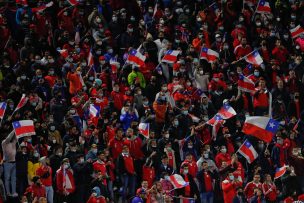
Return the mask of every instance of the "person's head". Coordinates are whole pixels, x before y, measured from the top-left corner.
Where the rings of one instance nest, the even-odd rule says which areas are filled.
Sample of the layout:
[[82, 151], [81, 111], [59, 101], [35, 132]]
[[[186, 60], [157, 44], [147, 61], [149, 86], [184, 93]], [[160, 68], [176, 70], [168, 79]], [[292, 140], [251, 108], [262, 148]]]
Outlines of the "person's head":
[[188, 174], [189, 170], [189, 166], [187, 164], [183, 164], [181, 167], [181, 172], [182, 170], [183, 174], [186, 174], [184, 175]]
[[167, 165], [169, 161], [167, 155], [163, 155], [162, 158], [161, 162], [162, 160], [162, 164]]
[[98, 149], [96, 144], [92, 144], [91, 146], [91, 150], [96, 156]]
[[186, 153], [186, 159], [187, 161], [192, 162], [192, 154], [188, 153], [187, 155]]
[[40, 186], [41, 185], [41, 181], [39, 176], [35, 176], [32, 178], [32, 182], [36, 185]]
[[272, 178], [270, 174], [265, 174], [265, 181], [270, 182], [272, 182]]
[[95, 197], [99, 197], [101, 193], [100, 192], [100, 188], [98, 187], [94, 187], [92, 190], [92, 191], [91, 195]]
[[77, 157], [77, 163], [81, 163], [80, 164], [84, 163], [85, 159], [83, 154], [79, 154]]
[[43, 166], [46, 166], [47, 164], [47, 158], [48, 157], [44, 156], [40, 158], [39, 161]]
[[126, 134], [128, 135], [126, 136], [130, 138], [133, 137], [134, 133], [134, 130], [132, 128], [128, 128]]
[[295, 92], [294, 96], [294, 100], [297, 101], [300, 99], [300, 93], [299, 92]]
[[256, 187], [255, 189], [254, 187], [254, 194], [259, 197], [262, 195], [262, 190], [260, 188]]
[[246, 46], [247, 42], [247, 39], [244, 37], [242, 37], [241, 41], [241, 45], [244, 46]]
[[266, 83], [264, 79], [262, 77], [259, 81], [259, 86], [261, 89], [266, 88]]
[[229, 181], [234, 181], [235, 178], [233, 173], [231, 172], [230, 171], [227, 175], [227, 179], [231, 180]]
[[123, 154], [128, 155], [129, 153], [129, 147], [126, 145], [124, 145], [122, 151]]
[[253, 178], [253, 182], [255, 183], [259, 183], [260, 181], [260, 174], [255, 174]]
[[209, 164], [208, 166], [208, 162], [204, 161], [202, 163], [202, 169], [204, 170], [208, 170]]
[[284, 85], [284, 84], [283, 80], [278, 80], [277, 83], [278, 89], [283, 89]]
[[243, 188], [242, 187], [238, 187], [237, 190], [237, 195], [239, 196], [243, 196], [244, 192], [243, 194]]
[[64, 168], [62, 169], [66, 169], [70, 168], [70, 162], [68, 158], [64, 158], [61, 163], [61, 166]]
[[227, 154], [227, 149], [225, 145], [222, 145], [220, 148], [220, 152], [225, 154], [226, 152]]
[[103, 161], [104, 161], [106, 157], [105, 156], [105, 152], [104, 151], [100, 151], [99, 153], [98, 151], [98, 158]]
[[143, 180], [141, 184], [142, 188], [147, 189], [148, 189], [148, 181], [147, 180]]
[[208, 103], [208, 98], [204, 93], [202, 96], [202, 103], [203, 105], [207, 105]]
[[277, 39], [275, 43], [275, 44], [277, 47], [281, 46], [281, 40], [279, 39]]

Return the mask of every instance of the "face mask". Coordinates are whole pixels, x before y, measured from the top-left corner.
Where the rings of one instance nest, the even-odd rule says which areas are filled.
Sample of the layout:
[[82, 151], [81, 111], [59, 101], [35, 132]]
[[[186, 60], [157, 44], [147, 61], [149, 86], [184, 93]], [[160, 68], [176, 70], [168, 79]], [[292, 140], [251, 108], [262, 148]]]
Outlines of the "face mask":
[[97, 149], [93, 149], [92, 152], [95, 154], [97, 154]]
[[27, 79], [26, 78], [25, 74], [24, 76], [23, 74], [20, 78], [23, 80]]
[[101, 19], [99, 18], [97, 18], [96, 21], [97, 23], [101, 23]]
[[71, 164], [67, 163], [65, 164], [64, 165], [64, 169], [67, 169], [71, 166], [69, 165]]
[[84, 163], [84, 158], [80, 158], [80, 163]]
[[117, 21], [117, 17], [112, 17], [112, 21], [115, 22]]
[[169, 176], [164, 176], [165, 181], [166, 180], [169, 180]]
[[206, 160], [207, 159], [209, 158], [209, 153], [204, 153], [203, 156]]
[[38, 104], [35, 102], [30, 103], [33, 105], [31, 106], [36, 106]]
[[49, 59], [48, 62], [50, 63], [54, 63], [54, 59]]
[[185, 115], [189, 114], [188, 113], [188, 110], [184, 110], [182, 113]]
[[39, 158], [39, 153], [36, 152], [32, 155], [37, 158], [38, 156]]
[[169, 139], [170, 135], [169, 134], [165, 134], [165, 138], [168, 139]]
[[93, 191], [92, 196], [97, 197], [97, 193], [95, 191], [94, 193]]
[[133, 31], [134, 30], [130, 28], [129, 27], [128, 32], [132, 33]]
[[146, 107], [149, 103], [148, 101], [144, 101], [143, 103]]
[[277, 143], [281, 145], [282, 143], [283, 145], [283, 140], [277, 140]]
[[221, 42], [223, 40], [220, 38], [216, 38], [217, 43], [218, 42]]
[[261, 23], [260, 22], [256, 22], [256, 26], [259, 27], [261, 26]]
[[186, 174], [188, 174], [188, 169], [184, 169], [183, 173]]
[[292, 20], [295, 20], [296, 18], [295, 14], [294, 16], [293, 14], [291, 17]]
[[174, 120], [174, 125], [177, 126], [179, 125], [179, 121], [177, 119], [175, 122]]
[[289, 35], [283, 35], [284, 39], [288, 39], [289, 37]]
[[254, 72], [254, 76], [259, 77], [260, 73], [259, 75], [259, 72]]
[[229, 178], [232, 182], [234, 180], [234, 176], [232, 175], [230, 175]]
[[63, 13], [65, 17], [66, 16], [69, 14], [66, 12]]
[[239, 22], [243, 22], [244, 20], [245, 19], [241, 17], [240, 19], [239, 17]]
[[188, 85], [186, 86], [191, 86], [191, 83], [189, 82], [185, 83]]
[[228, 149], [225, 148], [221, 149], [222, 154], [223, 153], [226, 153], [228, 151], [226, 150]]
[[97, 55], [101, 55], [101, 51], [99, 50], [97, 51], [96, 52]]
[[175, 42], [177, 43], [181, 43], [179, 42], [181, 41], [176, 39]]
[[188, 148], [191, 149], [193, 148], [193, 145], [188, 145]]
[[229, 46], [225, 45], [222, 47], [226, 50], [230, 49], [229, 48]]
[[56, 144], [56, 140], [55, 139], [51, 141], [53, 142], [51, 143]]
[[54, 71], [49, 71], [50, 76], [51, 75], [54, 75]]
[[75, 114], [76, 112], [76, 110], [70, 110], [71, 115], [72, 114]]

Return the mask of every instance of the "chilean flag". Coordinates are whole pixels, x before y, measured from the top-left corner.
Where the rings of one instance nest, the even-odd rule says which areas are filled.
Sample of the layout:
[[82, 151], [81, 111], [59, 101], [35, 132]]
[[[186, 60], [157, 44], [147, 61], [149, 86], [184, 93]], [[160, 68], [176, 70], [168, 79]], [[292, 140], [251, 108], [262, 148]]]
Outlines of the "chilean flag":
[[248, 63], [256, 65], [261, 65], [263, 62], [263, 60], [258, 51], [254, 50], [254, 51], [250, 53], [250, 54], [245, 57], [245, 59]]
[[69, 55], [68, 50], [66, 49], [57, 49], [57, 50], [64, 59], [66, 59]]
[[25, 94], [22, 94], [22, 96], [15, 110], [14, 111], [14, 112], [18, 110], [24, 106], [25, 106], [28, 100], [28, 96], [27, 98]]
[[220, 110], [218, 110], [220, 111], [217, 113], [221, 115], [223, 119], [228, 119], [236, 115], [236, 114], [235, 110], [228, 104], [226, 102]]
[[170, 63], [174, 63], [177, 59], [178, 54], [179, 56], [180, 51], [174, 50], [168, 50], [165, 54], [163, 58], [162, 57], [162, 62]]
[[127, 60], [130, 64], [137, 64], [139, 66], [144, 66], [145, 64], [146, 57], [143, 55], [138, 51], [134, 49], [132, 49], [129, 54]]
[[13, 127], [14, 128], [17, 139], [27, 136], [35, 135], [36, 134], [35, 131], [34, 124], [32, 120], [21, 120], [12, 123]]
[[256, 10], [256, 12], [261, 13], [271, 13], [271, 9], [268, 1], [262, 0], [260, 0]]
[[170, 183], [171, 182], [174, 187], [174, 189], [178, 189], [188, 186], [189, 184], [187, 181], [186, 183], [182, 176], [178, 174], [173, 174], [175, 175], [171, 175], [169, 178]]
[[100, 111], [100, 107], [93, 104], [90, 104], [89, 111], [89, 117], [92, 118], [99, 117]]
[[219, 53], [216, 52], [216, 51], [209, 49], [205, 47], [203, 47], [201, 51], [200, 58], [200, 59], [204, 59], [208, 61], [209, 63], [214, 62], [219, 58]]
[[251, 93], [255, 91], [255, 85], [253, 81], [252, 81], [248, 78], [243, 75], [239, 75], [238, 85], [238, 89], [242, 90], [242, 91]]
[[245, 140], [245, 141], [240, 147], [238, 151], [241, 155], [242, 155], [247, 159], [248, 163], [252, 163], [258, 156], [258, 154], [252, 145], [248, 140]]
[[36, 8], [32, 8], [32, 11], [35, 12], [42, 11], [49, 7], [53, 6], [53, 1], [50, 2], [44, 5], [40, 6]]
[[268, 143], [270, 143], [272, 140], [273, 135], [277, 132], [279, 126], [279, 122], [275, 121], [275, 120], [268, 117], [255, 116], [251, 116], [246, 118], [243, 128], [243, 131], [245, 134], [254, 136]]
[[284, 175], [287, 169], [287, 166], [285, 165], [280, 168], [277, 168], [276, 170], [274, 179], [280, 178], [280, 177]]
[[149, 123], [140, 123], [138, 127], [139, 133], [143, 135], [145, 138], [149, 138], [149, 127], [150, 127]]
[[6, 109], [7, 105], [5, 102], [1, 102], [0, 105], [0, 119], [3, 119]]
[[216, 138], [218, 131], [222, 125], [223, 125], [224, 121], [223, 117], [219, 114], [216, 114], [213, 118], [206, 122], [208, 124], [212, 126], [213, 126], [212, 131], [212, 139], [215, 140], [216, 140]]
[[92, 51], [91, 49], [87, 58], [87, 61], [88, 67], [92, 67], [94, 64], [94, 60], [92, 52]]
[[297, 37], [301, 34], [304, 33], [304, 29], [299, 25], [298, 26], [292, 29], [290, 29], [290, 31], [292, 38], [296, 38]]

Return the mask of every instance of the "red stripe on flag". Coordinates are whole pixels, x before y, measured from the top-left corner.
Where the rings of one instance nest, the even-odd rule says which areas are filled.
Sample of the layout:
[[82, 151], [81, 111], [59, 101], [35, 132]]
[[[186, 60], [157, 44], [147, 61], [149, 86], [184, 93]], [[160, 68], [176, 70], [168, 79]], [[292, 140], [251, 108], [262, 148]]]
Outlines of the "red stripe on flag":
[[270, 143], [272, 140], [273, 134], [270, 132], [255, 125], [248, 123], [244, 123], [243, 130], [244, 133], [248, 135], [251, 135], [258, 138], [259, 139], [264, 141], [268, 143]]
[[250, 163], [255, 160], [254, 154], [253, 153], [250, 149], [245, 146], [245, 144], [243, 144], [240, 149], [246, 156], [249, 156], [247, 157], [251, 160], [249, 160]]
[[15, 129], [15, 133], [17, 137], [20, 136], [22, 136], [24, 134], [28, 134], [35, 133], [35, 131], [34, 126], [22, 126], [20, 127]]
[[177, 60], [177, 56], [170, 55], [166, 55], [163, 57], [163, 61], [164, 60], [175, 62]]
[[137, 56], [129, 55], [128, 60], [137, 64], [141, 66], [144, 66], [144, 62], [139, 58]]

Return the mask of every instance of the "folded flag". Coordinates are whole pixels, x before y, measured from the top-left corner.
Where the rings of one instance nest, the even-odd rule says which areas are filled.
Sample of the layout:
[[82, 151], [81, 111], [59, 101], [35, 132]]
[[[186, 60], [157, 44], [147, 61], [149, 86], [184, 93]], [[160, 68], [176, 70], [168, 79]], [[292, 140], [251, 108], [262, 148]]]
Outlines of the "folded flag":
[[0, 102], [0, 119], [3, 119], [4, 118], [5, 110], [6, 112], [7, 103], [5, 102]]
[[289, 167], [285, 165], [281, 167], [276, 169], [274, 180], [275, 179], [279, 178], [284, 175], [287, 170], [287, 167]]
[[127, 60], [127, 62], [129, 62], [131, 64], [135, 64], [139, 66], [144, 66], [145, 64], [146, 57], [143, 55], [138, 51], [134, 49], [132, 49], [129, 53]]
[[275, 121], [275, 120], [268, 117], [256, 116], [250, 116], [246, 118], [243, 128], [243, 132], [248, 135], [251, 135], [255, 137], [268, 143], [270, 143], [272, 140], [273, 136], [277, 131], [279, 126], [279, 122]]
[[242, 90], [242, 91], [251, 93], [255, 91], [255, 85], [253, 81], [243, 75], [239, 75], [238, 85], [238, 89]]
[[87, 61], [88, 67], [92, 67], [94, 64], [94, 58], [92, 52], [92, 51], [91, 49], [87, 58]]
[[174, 189], [179, 189], [187, 186], [188, 185], [190, 184], [187, 182], [186, 183], [182, 176], [178, 174], [173, 174], [175, 175], [171, 175], [169, 178], [170, 183], [171, 182], [174, 187]]
[[223, 119], [228, 119], [236, 115], [236, 113], [234, 109], [227, 103], [226, 102], [220, 110], [219, 110], [218, 114], [220, 114]]
[[148, 123], [140, 123], [138, 127], [139, 133], [143, 135], [145, 138], [149, 138], [149, 130], [150, 124]]
[[100, 111], [100, 107], [93, 104], [90, 104], [89, 113], [89, 117], [92, 118], [99, 117]]
[[180, 51], [176, 50], [168, 50], [165, 54], [163, 58], [162, 57], [162, 62], [170, 63], [174, 63], [177, 59], [178, 54], [179, 56]]
[[25, 94], [22, 94], [22, 96], [15, 110], [14, 111], [14, 112], [18, 110], [24, 106], [25, 106], [28, 100], [28, 96], [27, 98]]
[[256, 12], [259, 13], [271, 13], [271, 8], [269, 2], [265, 0], [260, 0], [258, 5], [257, 6]]
[[295, 38], [304, 33], [304, 29], [300, 26], [302, 25], [297, 25], [299, 26], [294, 27], [296, 28], [290, 29], [290, 31], [292, 38]]
[[54, 3], [53, 2], [53, 1], [50, 2], [44, 5], [42, 5], [36, 8], [32, 8], [32, 11], [35, 12], [40, 12], [46, 9], [47, 8], [51, 7], [51, 5], [52, 7]]
[[263, 60], [258, 51], [255, 50], [248, 55], [244, 57], [247, 62], [251, 64], [257, 65], [261, 65], [263, 62]]
[[224, 124], [224, 120], [222, 116], [220, 114], [216, 114], [213, 118], [206, 122], [208, 124], [212, 126], [213, 126], [212, 131], [212, 139], [215, 140], [216, 140], [217, 135], [218, 131], [223, 124]]
[[34, 122], [31, 120], [21, 120], [12, 123], [13, 127], [14, 128], [17, 139], [27, 136], [35, 135], [35, 133]]
[[64, 59], [66, 59], [69, 55], [68, 50], [66, 49], [57, 49], [57, 50]]
[[200, 58], [201, 59], [207, 60], [210, 63], [215, 62], [219, 57], [219, 53], [216, 52], [216, 51], [209, 49], [205, 47], [203, 47], [201, 51]]
[[248, 163], [252, 163], [258, 156], [258, 154], [250, 142], [246, 139], [244, 143], [242, 144], [237, 152], [238, 152], [245, 157], [248, 162]]

